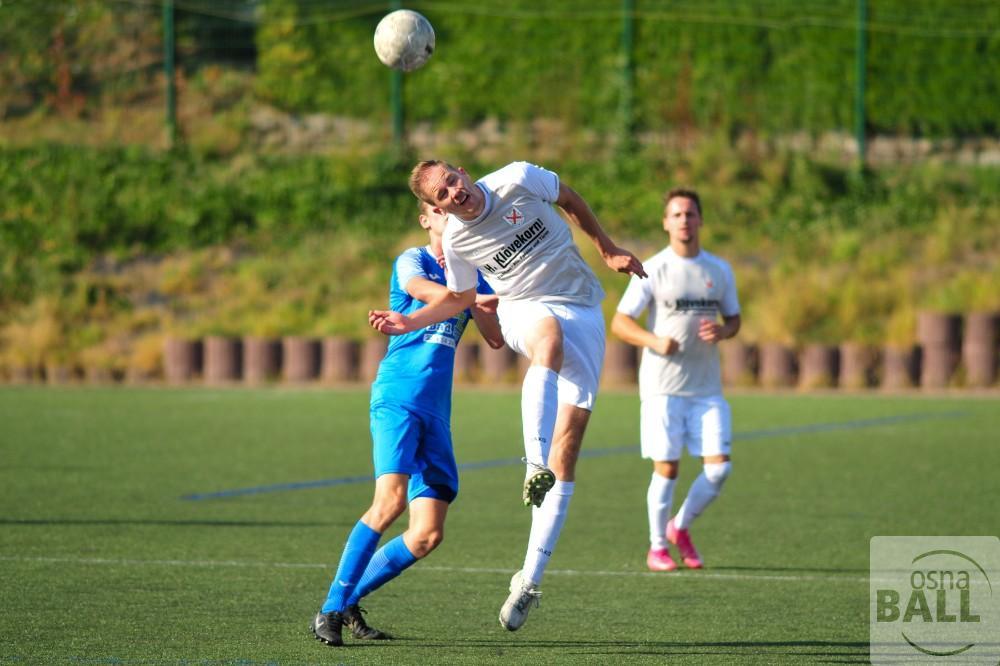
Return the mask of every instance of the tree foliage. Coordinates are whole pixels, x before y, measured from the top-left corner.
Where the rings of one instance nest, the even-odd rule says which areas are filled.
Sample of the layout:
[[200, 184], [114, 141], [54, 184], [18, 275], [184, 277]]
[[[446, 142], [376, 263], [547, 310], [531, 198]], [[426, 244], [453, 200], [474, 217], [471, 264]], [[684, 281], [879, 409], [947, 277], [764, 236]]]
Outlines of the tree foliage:
[[[635, 3], [635, 111], [640, 129], [699, 127], [769, 132], [849, 130], [853, 125], [856, 82], [857, 0], [715, 0], [706, 3], [651, 1]], [[518, 121], [543, 117], [560, 119], [572, 128], [606, 130], [617, 128], [622, 77], [622, 3], [618, 0], [577, 0], [540, 6], [536, 0], [485, 0], [459, 7], [411, 3], [431, 20], [437, 32], [437, 49], [431, 64], [407, 76], [405, 104], [408, 118], [461, 126], [489, 117]], [[869, 0], [866, 104], [870, 131], [930, 135], [988, 134], [997, 131], [996, 111], [1000, 103], [1000, 5], [980, 0], [947, 3], [907, 0]], [[313, 2], [306, 0], [264, 0], [261, 27], [258, 32], [260, 95], [287, 109], [357, 116], [388, 115], [388, 74], [372, 55], [371, 34], [385, 8], [383, 3]]]

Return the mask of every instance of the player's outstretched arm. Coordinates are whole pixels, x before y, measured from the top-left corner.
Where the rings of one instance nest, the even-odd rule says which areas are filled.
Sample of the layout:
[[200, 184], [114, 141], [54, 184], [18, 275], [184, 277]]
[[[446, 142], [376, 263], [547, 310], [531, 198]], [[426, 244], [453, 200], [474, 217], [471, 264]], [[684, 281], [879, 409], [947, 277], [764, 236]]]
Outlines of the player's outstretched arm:
[[565, 212], [567, 217], [586, 234], [596, 246], [607, 266], [615, 271], [639, 276], [643, 278], [647, 277], [640, 260], [627, 250], [618, 246], [613, 242], [600, 225], [596, 217], [584, 199], [570, 187], [560, 181], [560, 193], [556, 204]]
[[388, 335], [398, 335], [408, 333], [448, 319], [465, 309], [471, 307], [475, 301], [476, 293], [475, 288], [462, 292], [452, 292], [448, 290], [438, 294], [423, 307], [415, 311], [408, 316], [393, 311], [375, 310], [369, 311], [369, 324], [381, 333]]
[[413, 276], [404, 286], [404, 290], [414, 299], [424, 303], [430, 303], [447, 297], [447, 287], [430, 279], [417, 276]]
[[399, 313], [393, 311], [377, 310], [370, 310], [368, 313], [368, 319], [371, 327], [386, 335], [399, 335], [414, 330], [410, 325], [408, 317]]
[[[470, 310], [473, 318], [482, 336], [492, 348], [498, 349], [505, 344], [496, 312], [499, 298], [493, 294], [476, 294], [475, 301]], [[419, 277], [412, 277], [405, 286], [405, 290], [415, 299], [427, 303], [446, 297], [449, 291], [445, 286], [431, 280]]]

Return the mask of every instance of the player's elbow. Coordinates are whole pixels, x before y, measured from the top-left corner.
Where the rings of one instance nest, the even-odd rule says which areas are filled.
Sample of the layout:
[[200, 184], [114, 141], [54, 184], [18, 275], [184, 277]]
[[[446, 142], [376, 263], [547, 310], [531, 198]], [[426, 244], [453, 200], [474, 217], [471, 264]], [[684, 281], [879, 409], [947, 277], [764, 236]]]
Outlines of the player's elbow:
[[612, 319], [611, 328], [612, 333], [617, 337], [628, 342], [627, 331], [627, 323], [625, 320], [629, 319], [627, 316], [621, 313], [616, 313]]
[[724, 318], [725, 323], [730, 329], [727, 337], [730, 338], [735, 337], [741, 329], [741, 315], [734, 315], [729, 317]]
[[476, 289], [475, 288], [460, 292], [451, 292], [451, 297], [454, 303], [459, 307], [459, 311], [470, 308], [475, 304], [476, 296]]

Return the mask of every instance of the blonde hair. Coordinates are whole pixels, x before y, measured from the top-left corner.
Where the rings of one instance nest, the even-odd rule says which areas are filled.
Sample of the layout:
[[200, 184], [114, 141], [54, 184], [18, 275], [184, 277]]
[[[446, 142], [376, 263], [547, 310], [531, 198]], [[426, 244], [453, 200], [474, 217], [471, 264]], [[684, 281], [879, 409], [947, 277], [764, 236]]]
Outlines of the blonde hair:
[[455, 170], [454, 166], [442, 160], [423, 160], [416, 165], [411, 171], [409, 179], [409, 187], [411, 191], [419, 200], [433, 204], [434, 202], [428, 199], [423, 190], [423, 183], [426, 177], [427, 172], [434, 167], [441, 166], [451, 170]]

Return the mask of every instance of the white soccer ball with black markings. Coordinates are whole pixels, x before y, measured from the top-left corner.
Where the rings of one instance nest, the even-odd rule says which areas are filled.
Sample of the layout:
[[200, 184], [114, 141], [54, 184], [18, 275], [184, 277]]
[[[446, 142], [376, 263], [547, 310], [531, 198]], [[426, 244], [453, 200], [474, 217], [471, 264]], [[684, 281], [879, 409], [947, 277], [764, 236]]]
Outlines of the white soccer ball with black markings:
[[432, 25], [423, 15], [411, 10], [401, 9], [388, 14], [378, 23], [374, 35], [374, 48], [380, 61], [391, 68], [406, 71], [412, 71], [424, 65], [435, 51], [435, 35]]

